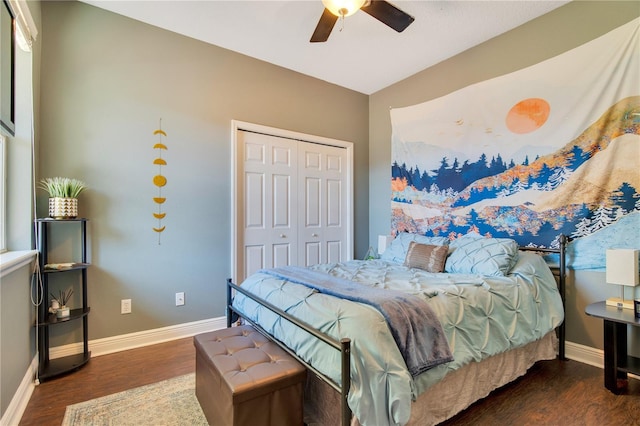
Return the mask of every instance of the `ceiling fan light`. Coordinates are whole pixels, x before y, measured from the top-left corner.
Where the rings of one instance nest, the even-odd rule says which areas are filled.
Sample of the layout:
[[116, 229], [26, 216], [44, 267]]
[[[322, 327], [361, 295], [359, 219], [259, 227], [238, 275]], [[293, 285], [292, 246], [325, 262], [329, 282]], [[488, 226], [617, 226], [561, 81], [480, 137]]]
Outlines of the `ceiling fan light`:
[[339, 17], [344, 17], [349, 16], [353, 14], [359, 10], [364, 4], [366, 0], [322, 0], [323, 5], [333, 14]]

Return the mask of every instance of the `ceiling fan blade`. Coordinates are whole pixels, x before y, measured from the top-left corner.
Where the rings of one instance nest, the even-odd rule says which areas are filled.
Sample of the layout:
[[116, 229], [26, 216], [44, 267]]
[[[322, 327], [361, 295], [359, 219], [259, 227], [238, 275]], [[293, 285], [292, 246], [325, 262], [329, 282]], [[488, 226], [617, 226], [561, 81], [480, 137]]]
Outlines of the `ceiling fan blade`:
[[318, 42], [326, 42], [338, 18], [338, 17], [325, 8], [322, 15], [310, 40], [311, 43]]
[[371, 0], [370, 4], [362, 7], [361, 10], [365, 12], [380, 21], [398, 32], [403, 31], [416, 19], [410, 15], [409, 15], [388, 2], [381, 0]]

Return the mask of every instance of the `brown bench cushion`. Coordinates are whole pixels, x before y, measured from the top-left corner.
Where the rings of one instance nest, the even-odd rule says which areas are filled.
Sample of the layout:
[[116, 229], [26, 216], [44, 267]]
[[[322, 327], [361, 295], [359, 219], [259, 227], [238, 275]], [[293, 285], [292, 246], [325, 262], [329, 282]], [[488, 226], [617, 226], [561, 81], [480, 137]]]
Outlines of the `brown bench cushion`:
[[302, 388], [306, 375], [305, 368], [276, 344], [265, 337], [250, 326], [239, 326], [202, 334], [193, 337], [196, 350], [196, 395], [210, 424], [238, 425], [243, 424], [275, 424], [286, 419], [289, 424], [302, 424]]

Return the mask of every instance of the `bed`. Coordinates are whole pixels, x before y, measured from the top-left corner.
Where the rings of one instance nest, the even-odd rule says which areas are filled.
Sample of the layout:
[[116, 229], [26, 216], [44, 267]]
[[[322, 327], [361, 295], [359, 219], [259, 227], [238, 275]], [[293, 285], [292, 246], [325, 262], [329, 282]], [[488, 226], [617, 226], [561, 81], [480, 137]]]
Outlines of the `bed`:
[[[305, 269], [291, 267], [257, 271], [239, 286], [228, 280], [228, 326], [235, 322], [237, 315], [273, 339], [314, 373], [307, 385], [305, 408], [308, 424], [421, 425], [436, 424], [449, 418], [495, 389], [524, 374], [532, 364], [542, 359], [564, 358], [564, 251], [566, 239], [561, 237], [559, 249], [535, 249], [518, 247], [514, 240], [467, 235], [450, 242], [444, 238], [401, 233], [379, 259], [315, 265]], [[543, 255], [556, 255], [552, 269]], [[382, 293], [389, 294], [393, 302], [381, 301]], [[403, 324], [402, 318], [411, 318], [411, 325]], [[433, 320], [418, 324], [424, 318]], [[416, 344], [408, 335], [418, 339]]]

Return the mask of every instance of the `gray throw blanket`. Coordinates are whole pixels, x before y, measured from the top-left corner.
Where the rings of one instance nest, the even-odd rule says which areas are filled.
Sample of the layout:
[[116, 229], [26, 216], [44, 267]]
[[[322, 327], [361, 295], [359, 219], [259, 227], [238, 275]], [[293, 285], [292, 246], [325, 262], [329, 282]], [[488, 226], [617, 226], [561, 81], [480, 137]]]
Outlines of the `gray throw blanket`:
[[452, 361], [453, 357], [440, 322], [431, 308], [424, 300], [416, 296], [397, 291], [370, 287], [324, 273], [293, 266], [286, 266], [277, 268], [260, 270], [259, 272], [312, 288], [322, 293], [370, 305], [379, 310], [386, 320], [396, 343], [407, 365], [409, 372], [414, 377], [427, 370], [438, 365]]

